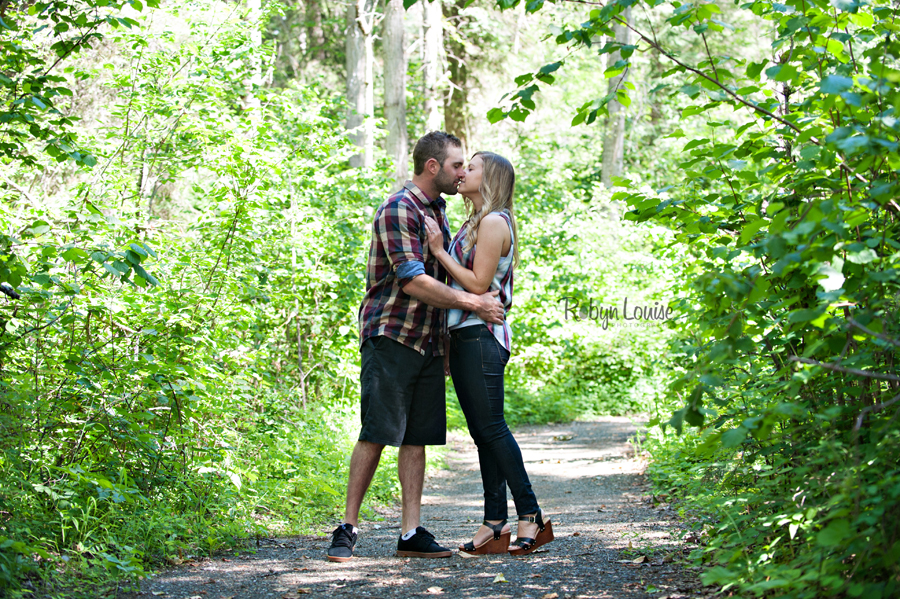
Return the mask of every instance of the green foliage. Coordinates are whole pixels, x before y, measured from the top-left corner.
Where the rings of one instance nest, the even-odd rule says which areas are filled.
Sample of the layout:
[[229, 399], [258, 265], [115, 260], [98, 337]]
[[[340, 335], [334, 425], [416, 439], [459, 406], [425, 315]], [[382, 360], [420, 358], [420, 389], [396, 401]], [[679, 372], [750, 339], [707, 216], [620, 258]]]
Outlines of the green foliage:
[[[0, 497], [0, 593], [15, 594], [23, 582], [47, 595], [73, 593], [92, 596], [135, 581], [160, 564], [233, 547], [252, 534], [305, 532], [339, 516], [349, 453], [355, 440], [359, 369], [356, 324], [372, 215], [389, 190], [388, 169], [349, 170], [343, 124], [345, 106], [327, 85], [342, 78], [339, 36], [329, 36], [324, 58], [309, 44], [294, 74], [328, 69], [310, 86], [285, 73], [283, 44], [313, 30], [298, 5], [265, 4], [261, 23], [284, 30], [265, 32], [263, 44], [235, 3], [195, 0], [148, 10], [140, 2], [84, 2], [1, 5], [5, 107], [0, 119], [0, 284]], [[667, 327], [629, 328], [588, 318], [567, 320], [560, 299], [573, 296], [586, 305], [670, 302], [666, 289], [680, 272], [680, 256], [664, 226], [620, 221], [624, 206], [598, 185], [592, 133], [561, 136], [554, 114], [545, 132], [516, 130], [489, 143], [514, 159], [519, 177], [517, 203], [523, 255], [512, 316], [516, 349], [507, 374], [507, 415], [511, 424], [567, 420], [584, 414], [660, 411]], [[513, 38], [484, 6], [466, 7], [466, 28], [452, 38], [473, 52], [504, 53]], [[557, 85], [563, 103], [581, 103], [590, 86], [565, 90], [562, 72], [591, 66], [573, 57], [541, 67], [524, 85]], [[368, 498], [377, 504], [396, 495], [395, 453], [386, 453]], [[329, 7], [321, 12], [323, 32], [342, 31], [342, 11]], [[447, 401], [452, 423], [464, 424], [452, 395]], [[523, 106], [535, 108], [533, 87], [517, 96]], [[425, 124], [409, 118], [411, 138]], [[271, 87], [257, 85], [272, 68]]]
[[[143, 3], [137, 0], [123, 2], [92, 0], [56, 1], [15, 5], [3, 4], [5, 13], [0, 14], [0, 53], [3, 57], [0, 79], [0, 93], [4, 107], [0, 113], [0, 155], [34, 166], [38, 160], [28, 149], [29, 141], [38, 140], [44, 142], [43, 152], [60, 162], [70, 160], [88, 166], [96, 165], [96, 157], [82, 150], [72, 129], [75, 119], [61, 111], [62, 106], [73, 94], [70, 82], [58, 73], [58, 66], [64, 61], [99, 44], [103, 39], [102, 26], [131, 28], [139, 24], [134, 19], [123, 15], [122, 9], [127, 6], [137, 11], [143, 10]], [[147, 7], [158, 7], [158, 0], [146, 0]]]
[[[10, 184], [2, 192], [3, 278], [10, 299], [0, 306], [0, 510], [0, 588], [14, 588], [26, 577], [44, 592], [106, 584], [111, 579], [137, 580], [150, 564], [230, 547], [261, 530], [298, 531], [338, 515], [355, 424], [350, 409], [358, 376], [355, 310], [361, 296], [369, 214], [388, 184], [382, 174], [346, 171], [348, 150], [334, 104], [312, 89], [246, 90], [244, 83], [265, 47], [252, 48], [247, 27], [216, 3], [200, 3], [190, 15], [166, 14], [167, 28], [136, 27], [104, 38], [118, 50], [106, 65], [85, 57], [60, 65], [68, 86], [91, 77], [114, 98], [99, 121], [69, 127], [80, 156], [96, 156], [97, 164], [74, 157], [75, 171], [56, 171], [71, 187], [39, 204], [21, 187]], [[38, 133], [22, 136], [4, 132], [19, 145], [5, 158], [4, 174], [14, 181], [55, 166], [57, 154], [40, 155], [46, 140]], [[389, 458], [372, 491], [372, 501], [386, 501], [395, 489]], [[40, 11], [18, 21], [19, 31], [40, 29]], [[247, 110], [248, 96], [258, 96], [261, 109]], [[172, 27], [183, 41], [172, 45]]]
[[[678, 310], [687, 316], [674, 345], [676, 369], [669, 389], [677, 408], [671, 418], [657, 417], [653, 423], [678, 430], [685, 438], [661, 437], [655, 446], [657, 481], [710, 510], [709, 541], [701, 555], [711, 567], [704, 580], [744, 594], [802, 597], [841, 596], [889, 597], [897, 593], [898, 446], [896, 423], [899, 380], [895, 350], [900, 345], [898, 249], [897, 163], [898, 47], [893, 35], [897, 7], [888, 3], [750, 2], [728, 12], [755, 23], [755, 31], [774, 30], [771, 59], [752, 61], [738, 53], [714, 52], [709, 46], [733, 28], [714, 3], [645, 2], [647, 10], [660, 12], [659, 21], [634, 23], [637, 47], [610, 42], [597, 50], [595, 41], [623, 21], [628, 1], [617, 1], [591, 11], [587, 21], [558, 33], [557, 43], [608, 53], [619, 49], [624, 57], [606, 76], [631, 67], [635, 47], [652, 49], [672, 66], [665, 76], [681, 77], [681, 92], [697, 102], [682, 109], [680, 116], [706, 119], [704, 135], [686, 137], [678, 184], [654, 190], [624, 178], [613, 198], [629, 203], [628, 220], [665, 224], [690, 255]], [[702, 50], [693, 62], [662, 42], [651, 27], [654, 23], [662, 29], [696, 36]], [[534, 108], [535, 83], [512, 94], [508, 117], [523, 118]], [[611, 94], [580, 107], [572, 124], [590, 124], [605, 113]], [[516, 80], [521, 87], [537, 78], [537, 74]], [[628, 90], [615, 91], [621, 103]]]
[[[609, 200], [610, 194], [592, 179], [593, 157], [565, 156], [554, 142], [536, 138], [523, 141], [519, 146], [516, 206], [522, 262], [515, 274], [514, 306], [510, 314], [514, 351], [506, 371], [506, 417], [511, 424], [563, 421], [594, 414], [627, 414], [647, 411], [659, 400], [662, 388], [658, 382], [666, 366], [666, 341], [670, 333], [665, 322], [629, 322], [624, 319], [623, 302], [646, 304], [669, 302], [664, 292], [677, 272], [671, 250], [665, 249], [670, 240], [664, 228], [621, 221], [621, 204]], [[582, 303], [583, 316], [577, 321], [565, 311], [567, 296]], [[589, 313], [591, 306], [617, 307], [618, 314], [605, 320]]]

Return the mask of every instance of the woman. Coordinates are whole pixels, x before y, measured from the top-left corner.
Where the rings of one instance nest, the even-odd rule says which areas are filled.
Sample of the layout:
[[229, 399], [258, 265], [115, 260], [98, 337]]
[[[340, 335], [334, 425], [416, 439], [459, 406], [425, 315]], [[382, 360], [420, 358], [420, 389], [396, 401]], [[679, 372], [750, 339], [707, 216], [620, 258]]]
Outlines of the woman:
[[[450, 335], [450, 372], [471, 435], [477, 445], [484, 489], [484, 522], [472, 541], [460, 546], [460, 550], [471, 554], [506, 553], [525, 555], [554, 538], [550, 521], [543, 517], [525, 470], [521, 452], [505, 421], [503, 413], [504, 398], [503, 373], [511, 352], [511, 331], [508, 324], [498, 325], [486, 324], [471, 313], [450, 309], [448, 316]], [[453, 287], [481, 295], [489, 289], [499, 290], [499, 298], [508, 313], [512, 302], [512, 271], [518, 262], [517, 233], [513, 210], [514, 169], [507, 159], [489, 152], [479, 152], [472, 157], [457, 191], [464, 196], [469, 218], [452, 241], [448, 251], [444, 249], [442, 233], [434, 220], [426, 219], [429, 247], [450, 274]], [[519, 518], [516, 543], [510, 544], [510, 530], [507, 524], [507, 484], [511, 491]]]

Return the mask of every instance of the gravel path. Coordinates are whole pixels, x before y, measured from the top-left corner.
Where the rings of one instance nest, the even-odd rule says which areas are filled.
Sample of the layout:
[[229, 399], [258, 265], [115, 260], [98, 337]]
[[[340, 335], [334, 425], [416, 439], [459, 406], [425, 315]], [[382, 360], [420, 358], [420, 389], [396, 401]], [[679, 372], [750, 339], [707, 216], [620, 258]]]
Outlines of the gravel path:
[[[306, 596], [373, 597], [442, 596], [465, 598], [533, 598], [537, 599], [632, 598], [674, 599], [712, 596], [711, 589], [702, 589], [695, 572], [682, 559], [690, 549], [679, 537], [683, 536], [670, 507], [652, 502], [642, 472], [645, 462], [635, 458], [628, 440], [637, 430], [629, 419], [608, 417], [592, 421], [518, 429], [516, 433], [539, 503], [552, 520], [557, 540], [524, 557], [499, 556], [463, 557], [456, 552], [451, 558], [426, 560], [394, 557], [399, 529], [399, 510], [383, 512], [384, 522], [362, 522], [355, 558], [346, 564], [329, 563], [323, 558], [330, 541], [330, 528], [312, 536], [260, 540], [255, 553], [193, 561], [144, 582], [138, 596], [177, 599], [293, 599]], [[471, 538], [481, 521], [481, 486], [475, 447], [467, 436], [451, 436], [446, 469], [427, 476], [423, 501], [423, 523], [443, 545], [454, 548]]]

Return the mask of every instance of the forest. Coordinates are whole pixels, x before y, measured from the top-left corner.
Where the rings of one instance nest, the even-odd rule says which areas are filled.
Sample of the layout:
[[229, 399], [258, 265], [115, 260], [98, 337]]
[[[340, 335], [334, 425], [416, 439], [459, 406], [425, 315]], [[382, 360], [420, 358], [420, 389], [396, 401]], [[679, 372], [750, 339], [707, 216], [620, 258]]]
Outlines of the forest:
[[[559, 422], [605, 414], [644, 415], [653, 493], [673, 501], [703, 541], [690, 557], [707, 585], [739, 597], [894, 597], [900, 594], [900, 140], [900, 6], [885, 0], [347, 0], [0, 0], [0, 595], [77, 596], [77, 588], [119, 588], [190, 555], [210, 554], [265, 534], [298, 534], [340, 519], [350, 451], [357, 437], [360, 366], [357, 321], [374, 210], [409, 176], [411, 143], [428, 131], [443, 129], [462, 139], [466, 156], [483, 149], [506, 155], [516, 167], [521, 259], [510, 321], [516, 342], [507, 371], [507, 417], [511, 424]], [[393, 501], [399, 488], [394, 469], [383, 461], [363, 508]], [[451, 427], [465, 427], [450, 384], [446, 408]], [[448, 210], [454, 231], [463, 219], [462, 201], [451, 196]], [[659, 317], [627, 321], [637, 307]]]

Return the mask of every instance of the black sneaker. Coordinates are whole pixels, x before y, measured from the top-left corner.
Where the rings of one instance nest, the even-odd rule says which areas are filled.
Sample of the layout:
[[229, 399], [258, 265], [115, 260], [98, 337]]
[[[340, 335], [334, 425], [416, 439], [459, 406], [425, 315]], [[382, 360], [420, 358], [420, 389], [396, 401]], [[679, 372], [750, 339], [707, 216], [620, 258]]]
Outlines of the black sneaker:
[[396, 556], [400, 557], [443, 558], [452, 556], [450, 550], [437, 544], [433, 535], [423, 527], [416, 527], [416, 532], [409, 540], [403, 540], [402, 535], [398, 541], [398, 545]]
[[345, 562], [350, 560], [353, 556], [353, 550], [358, 537], [358, 533], [354, 532], [354, 528], [351, 524], [345, 523], [337, 527], [332, 534], [333, 537], [331, 545], [327, 552], [327, 557], [329, 561], [340, 562]]

